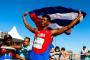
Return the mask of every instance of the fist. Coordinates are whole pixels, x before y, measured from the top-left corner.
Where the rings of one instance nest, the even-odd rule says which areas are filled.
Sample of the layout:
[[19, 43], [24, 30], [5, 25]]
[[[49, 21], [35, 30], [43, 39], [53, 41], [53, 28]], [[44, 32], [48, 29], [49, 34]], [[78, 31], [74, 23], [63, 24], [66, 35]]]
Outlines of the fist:
[[80, 22], [83, 20], [83, 13], [82, 15], [81, 11], [79, 11], [78, 15]]
[[25, 12], [24, 15], [25, 17], [28, 13], [29, 15], [29, 12]]

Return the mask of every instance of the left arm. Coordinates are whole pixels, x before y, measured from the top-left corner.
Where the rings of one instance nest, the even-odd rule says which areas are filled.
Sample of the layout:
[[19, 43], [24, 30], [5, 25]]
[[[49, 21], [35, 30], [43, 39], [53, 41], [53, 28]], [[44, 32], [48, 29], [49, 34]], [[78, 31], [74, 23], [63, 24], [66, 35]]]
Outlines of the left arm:
[[53, 36], [55, 36], [61, 34], [66, 31], [73, 27], [80, 19], [82, 16], [82, 15], [80, 11], [78, 15], [77, 17], [78, 18], [76, 18], [68, 25], [62, 28], [56, 29], [55, 30], [51, 30], [52, 37]]

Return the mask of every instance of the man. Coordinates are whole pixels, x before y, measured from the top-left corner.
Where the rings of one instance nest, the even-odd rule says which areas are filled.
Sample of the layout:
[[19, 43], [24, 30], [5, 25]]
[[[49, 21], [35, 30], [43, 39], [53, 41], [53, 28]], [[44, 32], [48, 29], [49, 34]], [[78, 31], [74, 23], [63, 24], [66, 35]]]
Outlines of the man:
[[25, 37], [23, 42], [22, 46], [12, 46], [15, 48], [19, 50], [20, 50], [19, 53], [20, 54], [16, 54], [16, 58], [24, 60], [29, 60], [30, 47], [30, 38], [29, 37]]
[[6, 46], [12, 46], [13, 42], [13, 40], [11, 36], [11, 35], [8, 34], [4, 36], [3, 44]]
[[69, 60], [69, 58], [70, 54], [66, 51], [65, 50], [64, 46], [62, 49], [61, 47], [61, 53], [60, 60]]
[[13, 39], [11, 35], [7, 34], [5, 36], [4, 34], [4, 39], [1, 47], [0, 48], [1, 49], [0, 54], [2, 55], [0, 59], [0, 60], [7, 59], [14, 59], [15, 57], [15, 49], [11, 47], [13, 44]]
[[81, 60], [85, 60], [87, 53], [86, 46], [83, 46], [82, 50], [81, 51]]
[[41, 26], [42, 28], [43, 29], [39, 30], [36, 28], [37, 29], [33, 28], [32, 27], [32, 26], [27, 23], [29, 22], [27, 22], [25, 17], [26, 15], [27, 14], [23, 14], [22, 18], [23, 18], [24, 23], [27, 29], [35, 34], [34, 40], [33, 44], [32, 51], [30, 54], [30, 56], [31, 60], [49, 60], [49, 54], [51, 49], [51, 45], [53, 40], [53, 36], [54, 37], [58, 35], [63, 33], [73, 27], [80, 19], [82, 15], [80, 11], [77, 17], [77, 18], [74, 19], [69, 25], [59, 29], [50, 30], [48, 29], [48, 25], [51, 24], [51, 21], [49, 16], [48, 15], [44, 15], [42, 18]]
[[55, 46], [57, 47], [51, 49], [50, 52], [50, 60], [61, 60], [59, 59], [61, 55], [60, 53], [60, 49], [59, 46]]

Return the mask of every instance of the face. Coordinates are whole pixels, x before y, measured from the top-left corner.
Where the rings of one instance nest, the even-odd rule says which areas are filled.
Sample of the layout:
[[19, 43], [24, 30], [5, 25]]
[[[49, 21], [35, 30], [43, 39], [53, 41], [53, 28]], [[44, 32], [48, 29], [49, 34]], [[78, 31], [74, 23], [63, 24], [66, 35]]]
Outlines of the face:
[[42, 19], [42, 27], [46, 27], [47, 26], [49, 22], [48, 18], [44, 17]]
[[25, 38], [27, 39], [24, 39], [23, 45], [24, 47], [28, 46], [30, 42], [29, 43], [29, 39]]
[[56, 52], [59, 52], [61, 50], [57, 49], [56, 48]]
[[84, 51], [86, 48], [83, 48]]
[[12, 45], [12, 40], [10, 39], [9, 38], [6, 42], [8, 46]]

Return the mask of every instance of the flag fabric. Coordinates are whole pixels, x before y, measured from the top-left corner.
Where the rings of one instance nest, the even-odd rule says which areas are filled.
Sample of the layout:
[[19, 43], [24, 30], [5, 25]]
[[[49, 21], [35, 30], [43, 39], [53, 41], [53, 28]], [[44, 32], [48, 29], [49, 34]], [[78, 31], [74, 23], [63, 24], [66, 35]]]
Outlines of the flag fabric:
[[[74, 20], [78, 15], [79, 10], [75, 10], [76, 9], [66, 8], [61, 6], [57, 6], [57, 7], [45, 7], [45, 8], [37, 9], [30, 12], [30, 16], [31, 18], [35, 23], [38, 28], [42, 28], [40, 27], [40, 21], [41, 19], [40, 18], [42, 18], [43, 15], [46, 15], [46, 14], [49, 15], [50, 18], [52, 22], [52, 24], [47, 27], [51, 28], [52, 29], [62, 28], [63, 26], [65, 26], [69, 24], [72, 22], [72, 20]], [[86, 16], [86, 13], [82, 11], [81, 12], [84, 15], [80, 18], [80, 21], [77, 24], [82, 21], [83, 18]], [[66, 34], [70, 34], [71, 33], [71, 30], [66, 32]], [[31, 14], [34, 13], [33, 15]], [[34, 17], [32, 18], [32, 16]], [[34, 15], [34, 14], [36, 14]], [[38, 22], [39, 21], [39, 22]]]

